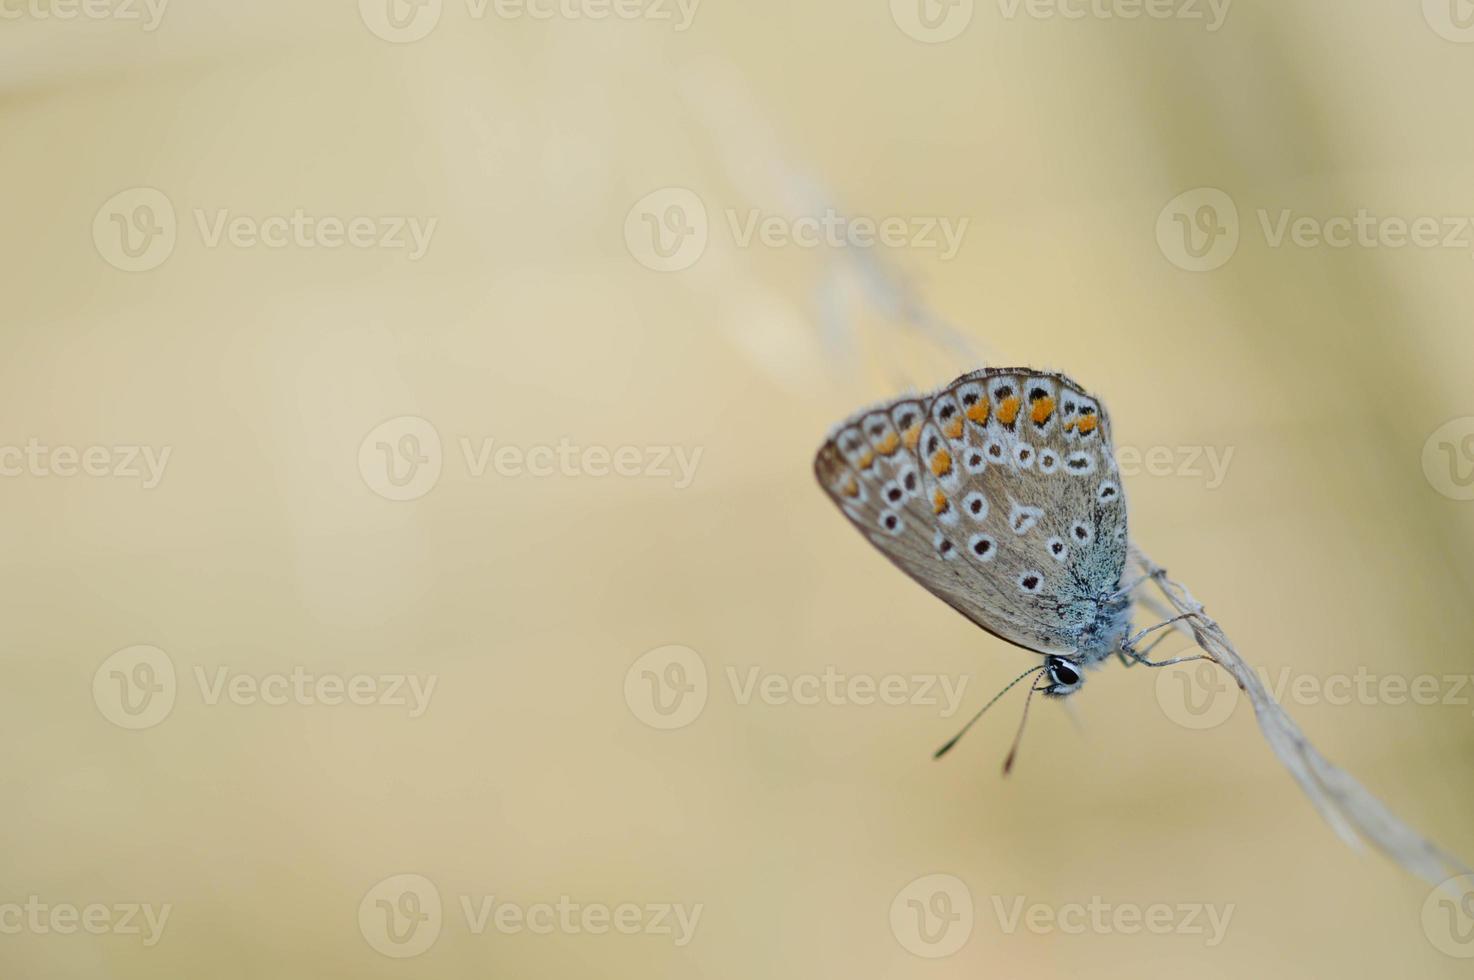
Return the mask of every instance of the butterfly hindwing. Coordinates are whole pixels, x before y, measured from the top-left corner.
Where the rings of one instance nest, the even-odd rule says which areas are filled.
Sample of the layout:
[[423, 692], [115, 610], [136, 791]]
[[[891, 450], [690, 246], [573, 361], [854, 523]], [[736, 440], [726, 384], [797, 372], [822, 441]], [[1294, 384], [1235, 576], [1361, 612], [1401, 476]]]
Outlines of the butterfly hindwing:
[[841, 425], [820, 450], [814, 465], [820, 483], [867, 539], [910, 576], [979, 625], [1013, 643], [1045, 654], [1074, 652], [1098, 605], [1092, 600], [1117, 588], [1127, 554], [1125, 505], [1111, 448], [1108, 421], [1098, 402], [1065, 376], [1024, 369], [993, 369], [971, 373], [924, 397], [903, 399], [862, 413]]

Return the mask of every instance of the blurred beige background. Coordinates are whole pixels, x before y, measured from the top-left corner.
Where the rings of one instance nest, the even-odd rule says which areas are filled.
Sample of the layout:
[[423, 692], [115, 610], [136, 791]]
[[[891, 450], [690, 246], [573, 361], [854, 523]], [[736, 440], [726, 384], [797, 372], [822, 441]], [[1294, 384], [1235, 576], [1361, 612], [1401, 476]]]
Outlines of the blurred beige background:
[[[1474, 30], [1441, 3], [1153, 4], [1011, 4], [642, 2], [249, 4], [15, 0], [0, 19], [5, 350], [0, 388], [5, 647], [0, 973], [7, 977], [1163, 977], [1467, 975], [1474, 923], [1378, 856], [1350, 853], [1320, 821], [1261, 741], [1248, 708], [1118, 664], [1094, 674], [1072, 708], [1038, 703], [1014, 776], [997, 771], [1020, 706], [1009, 699], [941, 763], [928, 755], [1030, 659], [971, 627], [872, 553], [812, 484], [810, 456], [833, 421], [905, 384], [936, 385], [986, 359], [1063, 369], [1100, 394], [1139, 464], [1126, 482], [1135, 540], [1203, 598], [1249, 659], [1268, 670], [1317, 744], [1433, 838], [1474, 857], [1470, 589], [1474, 576], [1470, 123]], [[831, 207], [897, 232], [892, 246], [805, 239]], [[912, 329], [907, 288], [977, 353]], [[914, 677], [962, 691], [950, 714]], [[1338, 697], [1333, 679], [1360, 677], [1372, 695]]]

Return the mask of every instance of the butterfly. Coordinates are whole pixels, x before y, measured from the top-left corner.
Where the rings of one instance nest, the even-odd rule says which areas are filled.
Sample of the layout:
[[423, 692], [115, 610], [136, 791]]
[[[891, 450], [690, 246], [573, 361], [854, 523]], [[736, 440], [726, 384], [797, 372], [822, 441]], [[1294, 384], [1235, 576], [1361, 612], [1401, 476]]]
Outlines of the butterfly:
[[[834, 428], [816, 454], [813, 468], [819, 484], [859, 532], [907, 575], [992, 635], [1044, 658], [1009, 684], [935, 754], [946, 754], [987, 709], [1023, 678], [1044, 675], [1029, 693], [1062, 698], [1080, 690], [1087, 671], [1111, 659], [1157, 667], [1207, 658], [1227, 670], [1249, 697], [1266, 740], [1328, 822], [1350, 844], [1366, 838], [1414, 873], [1454, 894], [1474, 894], [1474, 871], [1408, 826], [1349, 775], [1319, 754], [1195, 599], [1140, 553], [1134, 554], [1144, 574], [1123, 585], [1130, 557], [1126, 503], [1112, 444], [1110, 421], [1102, 403], [1065, 375], [1023, 367], [975, 370], [925, 395], [900, 398], [859, 412]], [[1205, 654], [1154, 662], [1136, 645], [1146, 634], [1186, 619]], [[1131, 633], [1134, 590], [1153, 579], [1182, 614]], [[1018, 749], [1017, 736], [1003, 766], [1007, 773]]]

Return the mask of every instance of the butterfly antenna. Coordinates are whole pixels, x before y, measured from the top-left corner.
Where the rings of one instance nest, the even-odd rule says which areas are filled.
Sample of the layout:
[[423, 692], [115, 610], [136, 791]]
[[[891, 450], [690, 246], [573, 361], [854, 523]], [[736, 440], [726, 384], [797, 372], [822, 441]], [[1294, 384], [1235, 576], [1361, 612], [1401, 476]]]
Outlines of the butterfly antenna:
[[953, 748], [956, 744], [981, 717], [990, 708], [1011, 689], [1024, 679], [1045, 669], [1045, 664], [1028, 669], [1007, 685], [976, 713], [956, 735], [934, 753], [933, 759], [939, 759]]
[[1013, 743], [1003, 765], [1003, 775], [1008, 776], [1014, 763], [1028, 716], [1029, 707], [1033, 697], [1041, 688], [1037, 685], [1031, 685], [1029, 693], [1025, 703], [1023, 714]]

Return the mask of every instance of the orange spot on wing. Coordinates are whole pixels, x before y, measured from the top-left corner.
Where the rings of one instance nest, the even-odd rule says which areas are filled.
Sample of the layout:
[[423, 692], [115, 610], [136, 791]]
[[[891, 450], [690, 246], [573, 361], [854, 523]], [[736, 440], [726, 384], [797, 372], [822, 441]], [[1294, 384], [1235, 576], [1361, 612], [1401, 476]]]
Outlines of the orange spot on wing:
[[1081, 435], [1087, 434], [1095, 429], [1098, 424], [1098, 417], [1093, 415], [1083, 416], [1078, 420], [1078, 430]]
[[946, 449], [937, 451], [933, 456], [930, 464], [933, 475], [939, 478], [943, 477], [950, 473], [952, 468], [952, 459], [950, 454]]
[[847, 497], [854, 498], [859, 496], [860, 489], [858, 482], [854, 477], [850, 477], [841, 489], [842, 494]]
[[939, 489], [934, 492], [934, 513], [939, 515], [945, 512], [948, 507], [948, 497]]
[[1042, 425], [1052, 416], [1055, 408], [1055, 400], [1051, 397], [1046, 396], [1033, 402], [1031, 417], [1034, 423]]
[[867, 450], [860, 458], [857, 462], [858, 467], [862, 469], [868, 469], [873, 463], [875, 459], [875, 454], [871, 451]]
[[948, 424], [945, 433], [949, 439], [959, 439], [963, 431], [963, 421], [961, 416], [957, 416]]
[[887, 456], [893, 455], [899, 447], [900, 443], [900, 437], [893, 431], [886, 434], [876, 447], [881, 454]]
[[998, 409], [998, 420], [1005, 425], [1013, 425], [1021, 407], [1021, 400], [1016, 396], [1010, 396], [1001, 402]]
[[914, 451], [919, 443], [919, 439], [922, 425], [918, 424], [914, 425], [903, 434], [903, 439], [905, 446], [909, 449]]
[[974, 422], [980, 425], [986, 424], [990, 413], [990, 403], [985, 399], [981, 399], [967, 410], [967, 417]]

